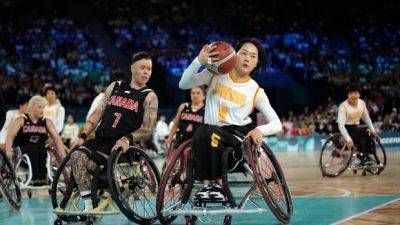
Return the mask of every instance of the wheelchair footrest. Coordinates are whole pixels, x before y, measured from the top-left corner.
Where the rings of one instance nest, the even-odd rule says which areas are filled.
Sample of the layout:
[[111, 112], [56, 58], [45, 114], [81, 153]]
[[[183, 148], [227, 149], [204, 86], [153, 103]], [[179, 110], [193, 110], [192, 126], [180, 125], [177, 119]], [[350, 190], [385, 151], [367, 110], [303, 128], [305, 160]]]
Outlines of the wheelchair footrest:
[[255, 209], [245, 209], [235, 208], [223, 207], [219, 206], [221, 207], [194, 207], [191, 209], [179, 209], [163, 210], [163, 215], [166, 216], [193, 215], [200, 216], [221, 215], [245, 214], [260, 214], [268, 211], [267, 209], [263, 209], [259, 208]]

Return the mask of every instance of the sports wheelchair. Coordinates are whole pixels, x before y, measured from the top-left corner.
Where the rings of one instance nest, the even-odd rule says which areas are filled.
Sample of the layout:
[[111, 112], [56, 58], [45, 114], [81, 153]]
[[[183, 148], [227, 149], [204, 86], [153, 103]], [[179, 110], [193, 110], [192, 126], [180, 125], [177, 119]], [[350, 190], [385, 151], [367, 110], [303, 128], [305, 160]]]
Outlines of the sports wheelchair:
[[[27, 194], [29, 198], [32, 198], [32, 190], [43, 189], [48, 189], [50, 194], [50, 185], [35, 186], [31, 185], [32, 177], [33, 174], [31, 160], [27, 154], [22, 154], [20, 147], [13, 147], [13, 155], [14, 169], [16, 172], [17, 178], [20, 185], [21, 190], [27, 190]], [[53, 146], [48, 145], [46, 146], [47, 152], [46, 162], [47, 176], [48, 180], [52, 183], [55, 172], [60, 164], [62, 160], [61, 156]], [[70, 152], [65, 146], [65, 153]], [[64, 182], [63, 184], [58, 184], [64, 186], [65, 186]]]
[[[155, 206], [155, 199], [159, 186], [160, 176], [156, 166], [147, 154], [141, 149], [135, 146], [131, 146], [125, 153], [120, 149], [116, 150], [107, 158], [97, 152], [81, 146], [72, 150], [62, 162], [55, 175], [52, 185], [51, 196], [53, 211], [58, 217], [54, 222], [55, 225], [61, 225], [63, 221], [68, 222], [84, 222], [88, 225], [100, 220], [105, 215], [117, 214], [121, 211], [129, 220], [139, 224], [150, 224], [156, 221], [157, 217]], [[97, 162], [94, 171], [90, 171], [92, 176], [91, 197], [94, 209], [87, 212], [84, 209], [84, 202], [81, 196], [75, 180], [71, 166], [71, 154], [76, 151], [83, 151], [91, 161]], [[59, 183], [66, 183], [66, 187], [60, 187]], [[65, 177], [69, 181], [64, 181]], [[67, 175], [62, 176], [63, 173]]]
[[[238, 132], [235, 136], [242, 144], [242, 152], [238, 154], [231, 148], [226, 148], [223, 155], [222, 160], [223, 175], [222, 180], [222, 191], [225, 197], [223, 201], [202, 200], [195, 197], [195, 195], [204, 185], [194, 180], [195, 155], [190, 146], [191, 140], [182, 143], [176, 150], [172, 158], [167, 166], [162, 178], [156, 204], [158, 217], [161, 223], [165, 225], [172, 223], [179, 216], [184, 216], [186, 225], [192, 225], [198, 220], [206, 223], [211, 222], [214, 216], [219, 215], [224, 215], [224, 225], [231, 224], [233, 214], [246, 214], [267, 212], [269, 208], [278, 220], [283, 223], [289, 223], [293, 212], [293, 206], [290, 192], [281, 168], [271, 149], [264, 142], [262, 147], [258, 148], [248, 139], [242, 134]], [[230, 189], [235, 187], [246, 188], [247, 192], [243, 196], [233, 195]], [[185, 168], [185, 151], [189, 151], [189, 158], [187, 164], [187, 168]], [[229, 165], [228, 160], [234, 158], [234, 165]], [[241, 180], [236, 177], [230, 177], [243, 175]], [[241, 198], [240, 204], [235, 201]], [[230, 180], [228, 183], [228, 172]], [[235, 173], [239, 171], [243, 174]]]
[[21, 206], [21, 193], [13, 165], [7, 157], [4, 151], [0, 149], [0, 196], [10, 207], [12, 209], [16, 211], [20, 210]]
[[321, 173], [323, 177], [336, 177], [342, 174], [347, 169], [352, 170], [355, 175], [358, 170], [362, 170], [362, 176], [366, 176], [367, 171], [368, 172], [374, 175], [379, 175], [385, 168], [387, 161], [386, 151], [380, 140], [374, 137], [368, 128], [366, 134], [368, 137], [367, 148], [363, 153], [358, 151], [357, 148], [349, 149], [347, 148], [345, 140], [340, 133], [333, 133], [323, 145], [320, 153], [319, 164]]

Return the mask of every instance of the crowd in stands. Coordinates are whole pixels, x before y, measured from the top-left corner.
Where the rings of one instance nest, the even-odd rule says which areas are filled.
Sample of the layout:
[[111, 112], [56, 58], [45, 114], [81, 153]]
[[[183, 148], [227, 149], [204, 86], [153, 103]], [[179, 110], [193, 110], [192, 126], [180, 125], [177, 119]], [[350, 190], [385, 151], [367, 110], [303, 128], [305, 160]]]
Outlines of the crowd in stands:
[[[392, 131], [399, 130], [400, 90], [400, 25], [391, 20], [393, 13], [398, 12], [399, 4], [387, 3], [372, 7], [368, 2], [364, 6], [357, 3], [348, 3], [351, 10], [343, 9], [343, 19], [338, 14], [331, 18], [335, 10], [326, 11], [318, 4], [314, 6], [306, 1], [295, 1], [291, 7], [286, 7], [287, 1], [279, 1], [272, 3], [244, 3], [226, 4], [230, 1], [223, 1], [213, 4], [208, 1], [194, 3], [190, 5], [182, 1], [162, 0], [154, 0], [147, 2], [135, 0], [119, 0], [115, 1], [99, 0], [95, 4], [100, 19], [105, 25], [114, 41], [115, 46], [129, 55], [135, 50], [140, 49], [151, 51], [156, 61], [167, 69], [170, 75], [180, 76], [204, 44], [212, 41], [223, 40], [233, 44], [245, 35], [255, 36], [261, 41], [267, 55], [268, 74], [289, 74], [295, 77], [297, 82], [311, 83], [323, 79], [332, 89], [345, 86], [354, 80], [362, 84], [362, 97], [366, 102], [372, 119], [378, 131]], [[1, 22], [0, 27], [0, 87], [6, 102], [12, 102], [17, 95], [39, 93], [42, 85], [47, 82], [53, 83], [59, 98], [64, 106], [88, 106], [96, 95], [101, 91], [115, 65], [106, 56], [102, 48], [96, 45], [90, 32], [72, 20], [65, 17], [36, 17], [28, 22], [20, 23], [15, 21]], [[291, 112], [281, 118], [284, 125], [283, 135], [307, 135], [313, 133], [330, 133], [332, 122], [336, 120], [337, 107], [344, 99], [332, 96], [332, 98], [313, 110], [305, 109], [303, 114], [295, 115]]]
[[[265, 10], [263, 14], [257, 13], [257, 7], [262, 8], [266, 5], [255, 6], [251, 4], [228, 4], [227, 9], [219, 11], [219, 15], [205, 14], [189, 7], [186, 3], [179, 2], [162, 1], [149, 5], [136, 1], [128, 3], [124, 4], [116, 4], [103, 14], [114, 15], [106, 21], [115, 39], [116, 46], [123, 49], [142, 47], [151, 50], [160, 57], [156, 59], [169, 70], [171, 74], [179, 76], [196, 55], [201, 47], [206, 43], [217, 40], [225, 40], [233, 45], [243, 34], [234, 33], [234, 25], [230, 24], [228, 19], [234, 15], [240, 15], [243, 25], [255, 24], [253, 31], [265, 48], [267, 55], [268, 73], [289, 73], [306, 80], [343, 75], [347, 77], [353, 74], [364, 76], [372, 74], [387, 75], [399, 73], [400, 63], [400, 50], [398, 44], [400, 40], [400, 26], [392, 23], [387, 23], [380, 26], [368, 26], [358, 25], [354, 27], [346, 28], [343, 32], [332, 34], [323, 29], [325, 23], [311, 24], [306, 29], [302, 18], [290, 24], [286, 24], [280, 29], [272, 29], [274, 21], [276, 26], [281, 26], [282, 21], [275, 19]], [[231, 29], [221, 29], [221, 24], [217, 24], [218, 18], [225, 18], [224, 22], [229, 22], [224, 26]], [[172, 10], [164, 10], [167, 3]], [[215, 23], [210, 22], [210, 17], [214, 19]], [[275, 13], [283, 11], [277, 9]], [[247, 12], [244, 16], [242, 12]], [[257, 15], [252, 17], [248, 15]]]
[[38, 17], [29, 21], [19, 22], [13, 21], [5, 22], [0, 24], [0, 85], [7, 102], [12, 102], [17, 95], [26, 94], [31, 96], [36, 93], [40, 93], [40, 90], [44, 83], [53, 83], [58, 92], [58, 96], [64, 104], [81, 106], [86, 104], [90, 104], [91, 100], [101, 91], [104, 80], [108, 79], [111, 69], [110, 64], [102, 49], [95, 44], [88, 30], [76, 24], [73, 20], [65, 18], [42, 18]]

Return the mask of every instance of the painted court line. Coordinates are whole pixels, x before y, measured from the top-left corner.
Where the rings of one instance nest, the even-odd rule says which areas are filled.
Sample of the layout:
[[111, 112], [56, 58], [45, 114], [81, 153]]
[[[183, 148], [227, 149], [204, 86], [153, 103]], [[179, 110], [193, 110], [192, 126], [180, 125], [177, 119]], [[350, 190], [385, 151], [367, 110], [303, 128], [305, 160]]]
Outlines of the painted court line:
[[332, 223], [332, 225], [336, 225], [352, 219], [362, 215], [368, 213], [372, 211], [380, 208], [387, 205], [395, 202], [400, 200], [400, 196], [399, 198], [397, 198], [388, 202], [382, 204], [372, 208], [364, 211], [357, 214], [353, 215], [341, 220], [334, 223]]

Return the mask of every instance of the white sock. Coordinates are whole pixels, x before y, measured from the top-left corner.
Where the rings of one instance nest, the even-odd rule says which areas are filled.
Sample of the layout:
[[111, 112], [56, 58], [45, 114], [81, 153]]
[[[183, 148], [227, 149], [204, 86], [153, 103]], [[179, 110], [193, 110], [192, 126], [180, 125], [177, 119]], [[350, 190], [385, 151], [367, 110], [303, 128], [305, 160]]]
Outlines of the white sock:
[[81, 192], [80, 193], [80, 194], [83, 200], [84, 200], [85, 210], [89, 210], [93, 209], [92, 199], [91, 198], [91, 191], [83, 191]]

